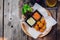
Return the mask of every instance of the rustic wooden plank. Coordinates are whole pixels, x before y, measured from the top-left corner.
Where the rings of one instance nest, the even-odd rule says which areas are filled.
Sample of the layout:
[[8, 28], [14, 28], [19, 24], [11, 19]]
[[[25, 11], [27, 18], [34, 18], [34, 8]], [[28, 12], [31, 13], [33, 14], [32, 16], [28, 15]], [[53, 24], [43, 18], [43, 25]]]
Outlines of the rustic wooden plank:
[[3, 28], [2, 30], [3, 26], [2, 27], [3, 23], [2, 25], [3, 21], [2, 23], [3, 20], [3, 0], [0, 0], [0, 37], [2, 37], [3, 33], [2, 34]]
[[60, 5], [59, 7], [57, 17], [57, 40], [60, 40]]
[[[27, 40], [27, 35], [25, 35], [23, 31], [21, 29], [19, 16], [18, 12], [19, 14], [18, 5], [19, 0], [5, 0], [4, 5], [4, 37], [8, 39], [6, 40]], [[13, 15], [9, 17], [10, 14], [11, 14]], [[10, 17], [11, 19], [12, 20], [9, 19]]]
[[10, 40], [11, 36], [11, 28], [8, 24], [9, 21], [8, 20], [9, 8], [8, 3], [9, 5], [9, 0], [5, 0], [4, 3], [4, 37], [8, 39], [6, 40]]
[[60, 8], [59, 6], [57, 17], [58, 26], [57, 29], [60, 30], [60, 26], [59, 28], [60, 24], [59, 21], [60, 23]]

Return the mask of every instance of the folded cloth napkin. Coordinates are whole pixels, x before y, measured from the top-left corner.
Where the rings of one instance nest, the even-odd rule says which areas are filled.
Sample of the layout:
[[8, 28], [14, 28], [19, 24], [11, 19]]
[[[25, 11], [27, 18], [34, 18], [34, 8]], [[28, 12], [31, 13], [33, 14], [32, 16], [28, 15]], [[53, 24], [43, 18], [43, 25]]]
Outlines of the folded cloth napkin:
[[53, 18], [50, 16], [49, 16], [45, 18], [46, 24], [46, 26], [51, 27], [57, 23], [54, 18]]
[[[46, 28], [45, 32], [42, 33], [42, 34], [46, 33], [49, 29], [50, 28], [57, 23], [54, 19], [54, 17], [53, 19], [50, 15], [49, 17], [48, 14], [46, 10], [44, 9], [46, 8], [41, 7], [39, 4], [35, 3], [35, 4], [32, 8], [35, 10], [33, 11], [37, 10], [44, 16], [46, 23]], [[41, 32], [37, 31], [33, 28], [31, 28], [29, 27], [28, 31], [33, 38], [37, 38], [41, 33]]]

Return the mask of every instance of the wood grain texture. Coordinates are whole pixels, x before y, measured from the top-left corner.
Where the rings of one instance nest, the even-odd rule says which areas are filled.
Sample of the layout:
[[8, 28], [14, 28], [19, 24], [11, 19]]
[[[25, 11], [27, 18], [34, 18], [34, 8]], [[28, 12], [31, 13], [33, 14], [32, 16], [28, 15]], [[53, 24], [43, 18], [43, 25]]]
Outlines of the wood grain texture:
[[0, 0], [0, 37], [2, 37], [2, 35], [3, 33], [2, 34], [3, 28], [2, 30], [3, 26], [3, 0]]
[[57, 40], [60, 40], [60, 5], [59, 7], [57, 17]]
[[[27, 40], [27, 35], [25, 35], [23, 31], [21, 30], [20, 23], [19, 14], [18, 10], [19, 12], [18, 8], [19, 10], [18, 5], [19, 0], [5, 0], [4, 3], [4, 37], [8, 39], [6, 40]], [[10, 17], [10, 15], [11, 15], [11, 16]]]

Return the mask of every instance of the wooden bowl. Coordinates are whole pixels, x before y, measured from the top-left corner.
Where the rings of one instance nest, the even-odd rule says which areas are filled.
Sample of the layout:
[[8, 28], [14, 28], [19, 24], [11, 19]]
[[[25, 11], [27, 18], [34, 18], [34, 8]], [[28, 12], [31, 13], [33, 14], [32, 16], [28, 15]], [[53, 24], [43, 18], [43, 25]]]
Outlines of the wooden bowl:
[[[26, 34], [31, 37], [32, 36], [28, 33], [26, 25], [25, 26], [24, 22], [21, 22], [21, 27], [25, 34]], [[49, 33], [51, 31], [52, 27], [50, 29], [49, 27], [49, 31], [48, 29], [44, 34], [39, 35], [39, 37], [43, 37]], [[51, 16], [51, 13], [47, 10], [46, 10], [49, 16]]]

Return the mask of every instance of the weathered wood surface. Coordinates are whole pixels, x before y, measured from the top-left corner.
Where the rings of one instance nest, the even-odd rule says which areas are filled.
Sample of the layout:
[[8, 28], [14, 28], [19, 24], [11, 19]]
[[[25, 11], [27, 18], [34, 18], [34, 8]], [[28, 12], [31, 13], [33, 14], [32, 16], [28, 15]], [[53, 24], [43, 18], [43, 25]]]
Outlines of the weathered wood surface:
[[[50, 33], [49, 34], [42, 38], [40, 38], [34, 39], [24, 34], [24, 33], [21, 28], [19, 18], [18, 14], [19, 16], [18, 11], [18, 1], [20, 0], [4, 0], [4, 37], [8, 39], [6, 40], [59, 40], [60, 38], [59, 39], [60, 35], [60, 8], [58, 8], [58, 14], [57, 12], [56, 14], [56, 10], [50, 10], [50, 12], [51, 12], [53, 17], [55, 18], [53, 19], [56, 19], [58, 23], [56, 24], [58, 25], [53, 26], [53, 27]], [[11, 16], [9, 18], [10, 13], [11, 14], [13, 15], [11, 20], [9, 19]], [[55, 15], [57, 14], [57, 16]], [[0, 3], [1, 3], [1, 2], [0, 1]], [[1, 10], [1, 12], [2, 12], [2, 11]]]
[[[8, 39], [6, 40], [27, 40], [27, 35], [25, 35], [21, 29], [20, 24], [19, 17], [18, 14], [19, 16], [18, 12], [19, 14], [18, 10], [19, 12], [18, 8], [18, 4], [19, 0], [5, 0], [4, 3], [4, 37]], [[12, 15], [11, 16], [11, 14], [12, 14]]]
[[60, 40], [60, 5], [59, 7], [57, 17], [57, 40]]
[[3, 29], [2, 30], [3, 26], [2, 28], [3, 24], [2, 25], [3, 17], [3, 0], [0, 0], [0, 37], [2, 37], [2, 33]]

